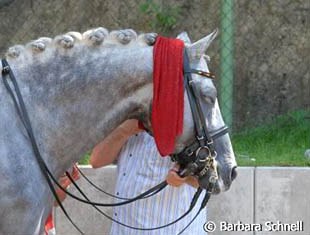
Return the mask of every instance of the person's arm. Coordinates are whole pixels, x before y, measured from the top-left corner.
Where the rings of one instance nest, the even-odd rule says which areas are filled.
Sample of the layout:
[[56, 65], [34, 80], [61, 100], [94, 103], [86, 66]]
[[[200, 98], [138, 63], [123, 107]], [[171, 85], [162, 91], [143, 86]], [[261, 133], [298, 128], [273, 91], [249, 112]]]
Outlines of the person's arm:
[[111, 133], [101, 142], [96, 145], [92, 151], [90, 158], [90, 164], [93, 168], [97, 168], [113, 163], [117, 158], [120, 151], [122, 147], [126, 142], [129, 138], [131, 136], [141, 131], [138, 126], [138, 120], [131, 119], [124, 122]]

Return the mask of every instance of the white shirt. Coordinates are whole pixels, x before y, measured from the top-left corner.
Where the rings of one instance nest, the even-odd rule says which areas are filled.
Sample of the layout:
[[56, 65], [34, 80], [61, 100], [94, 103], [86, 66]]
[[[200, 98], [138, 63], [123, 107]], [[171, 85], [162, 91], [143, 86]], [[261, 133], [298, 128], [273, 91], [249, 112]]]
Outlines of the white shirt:
[[[170, 157], [161, 157], [157, 150], [154, 139], [144, 132], [130, 138], [125, 146], [123, 146], [118, 159], [118, 170], [116, 188], [116, 195], [121, 197], [130, 198], [134, 197], [151, 188], [164, 180], [169, 170], [173, 167], [174, 163], [170, 161]], [[196, 189], [185, 184], [177, 188], [168, 185], [165, 189], [155, 195], [124, 206], [114, 207], [113, 212], [113, 218], [121, 222], [131, 226], [143, 228], [150, 228], [164, 225], [175, 220], [187, 211]], [[166, 235], [174, 235], [179, 233], [191, 220], [199, 209], [201, 200], [199, 200], [192, 212], [180, 221], [173, 225], [162, 229], [150, 231], [143, 231], [130, 229], [112, 222], [111, 235]], [[206, 234], [203, 229], [203, 226], [206, 221], [206, 210], [204, 209], [192, 224], [183, 234], [191, 235], [202, 234]]]

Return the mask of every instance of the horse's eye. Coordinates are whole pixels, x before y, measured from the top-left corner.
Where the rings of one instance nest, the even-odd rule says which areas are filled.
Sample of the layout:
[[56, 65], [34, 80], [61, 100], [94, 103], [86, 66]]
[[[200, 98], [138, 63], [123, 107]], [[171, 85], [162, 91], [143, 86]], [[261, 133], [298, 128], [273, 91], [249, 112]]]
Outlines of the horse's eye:
[[202, 83], [201, 89], [201, 93], [202, 97], [206, 102], [210, 104], [214, 104], [216, 100], [217, 96], [217, 91], [213, 84], [211, 83], [204, 83], [203, 85]]
[[209, 104], [214, 105], [215, 103], [215, 101], [216, 97], [205, 95], [203, 95], [203, 99]]

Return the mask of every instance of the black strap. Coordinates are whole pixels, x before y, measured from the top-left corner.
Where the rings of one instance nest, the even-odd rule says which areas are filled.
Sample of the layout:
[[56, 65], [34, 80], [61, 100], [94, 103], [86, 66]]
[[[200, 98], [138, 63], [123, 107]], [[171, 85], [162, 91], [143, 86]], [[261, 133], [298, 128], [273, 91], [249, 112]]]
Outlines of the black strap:
[[[109, 196], [117, 199], [126, 200], [130, 199], [131, 198], [120, 197], [108, 192], [107, 192], [91, 181], [77, 166], [77, 169], [80, 175], [92, 186], [97, 190], [100, 192], [101, 192]], [[74, 182], [72, 181], [71, 181], [72, 183]]]
[[89, 201], [76, 196], [76, 195], [73, 194], [66, 189], [62, 187], [58, 181], [56, 181], [55, 184], [64, 192], [71, 197], [77, 200], [78, 201], [95, 206], [108, 207], [112, 207], [119, 206], [131, 203], [138, 200], [142, 199], [155, 192], [159, 192], [160, 191], [167, 186], [167, 182], [165, 181], [164, 181], [150, 189], [143, 193], [133, 198], [129, 199], [125, 201], [114, 203], [104, 203]]
[[[27, 132], [29, 138], [31, 142], [32, 148], [37, 161], [42, 173], [44, 176], [48, 184], [51, 191], [57, 202], [63, 211], [65, 215], [74, 227], [82, 234], [84, 234], [72, 220], [67, 212], [64, 207], [58, 196], [54, 187], [52, 181], [57, 181], [50, 172], [41, 155], [33, 133], [31, 123], [22, 97], [17, 82], [13, 73], [6, 59], [2, 59], [2, 76], [4, 84], [10, 95], [13, 101], [18, 114]], [[14, 93], [8, 82], [8, 78], [12, 82], [17, 97], [15, 97]]]
[[184, 82], [185, 88], [187, 93], [190, 106], [193, 118], [195, 128], [197, 137], [197, 139], [202, 147], [204, 145], [204, 141], [199, 140], [202, 135], [203, 137], [203, 132], [202, 128], [201, 123], [199, 120], [199, 116], [195, 100], [195, 98], [191, 89], [190, 83], [194, 82], [193, 81], [191, 75], [190, 71], [189, 60], [185, 49], [184, 54]]
[[186, 224], [188, 225], [184, 227], [178, 234], [179, 235], [180, 235], [191, 225], [201, 212], [206, 206], [209, 200], [211, 195], [210, 192], [206, 191], [206, 192], [205, 196], [197, 213], [196, 214], [189, 223], [190, 224]]
[[[121, 197], [117, 196], [104, 190], [94, 183], [78, 168], [77, 169], [82, 177], [92, 186], [97, 190], [100, 192], [113, 198], [124, 200], [130, 200], [133, 198], [129, 198]], [[166, 187], [162, 187], [155, 190], [148, 195], [147, 195], [140, 199], [145, 199], [150, 197], [158, 193]]]
[[188, 97], [192, 111], [192, 113], [196, 129], [197, 139], [200, 144], [201, 147], [206, 145], [211, 149], [209, 150], [214, 151], [213, 146], [213, 142], [211, 137], [207, 129], [206, 123], [204, 119], [204, 115], [199, 101], [199, 94], [191, 76], [192, 70], [190, 67], [188, 54], [185, 48], [184, 53], [184, 74], [186, 83], [185, 86], [187, 91]]
[[95, 209], [105, 217], [110, 220], [122, 226], [135, 230], [148, 231], [161, 229], [172, 225], [176, 223], [185, 217], [192, 211], [195, 206], [202, 191], [202, 188], [199, 187], [193, 197], [190, 205], [188, 210], [182, 215], [175, 220], [165, 225], [157, 226], [159, 227], [146, 228], [134, 227], [130, 225], [123, 223], [117, 220], [103, 212], [102, 210], [95, 205], [93, 205], [85, 193], [82, 191], [74, 180], [69, 173], [65, 172], [67, 176], [80, 193]]
[[228, 133], [229, 133], [229, 127], [228, 127], [225, 125], [220, 128], [214, 131], [210, 132], [211, 138], [214, 140]]
[[[182, 165], [186, 165], [188, 163], [193, 161], [195, 159], [191, 159], [190, 157], [199, 147], [199, 143], [196, 141], [194, 141], [181, 152], [177, 154], [171, 156], [172, 161], [174, 161], [178, 162]], [[225, 125], [218, 129], [210, 132], [210, 135], [213, 141], [224, 135], [228, 133], [229, 133], [229, 128]]]

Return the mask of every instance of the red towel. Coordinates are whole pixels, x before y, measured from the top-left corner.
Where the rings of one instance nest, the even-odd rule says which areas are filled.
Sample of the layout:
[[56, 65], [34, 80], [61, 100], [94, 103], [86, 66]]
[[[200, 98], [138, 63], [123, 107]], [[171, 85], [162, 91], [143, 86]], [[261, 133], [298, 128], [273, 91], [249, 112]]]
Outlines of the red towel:
[[152, 121], [153, 133], [158, 150], [162, 156], [166, 156], [170, 154], [174, 151], [176, 137], [182, 133], [183, 129], [184, 96], [183, 75], [183, 55], [184, 45], [183, 41], [176, 39], [171, 39], [157, 36], [153, 51], [154, 55], [153, 80], [153, 94], [152, 117]]

